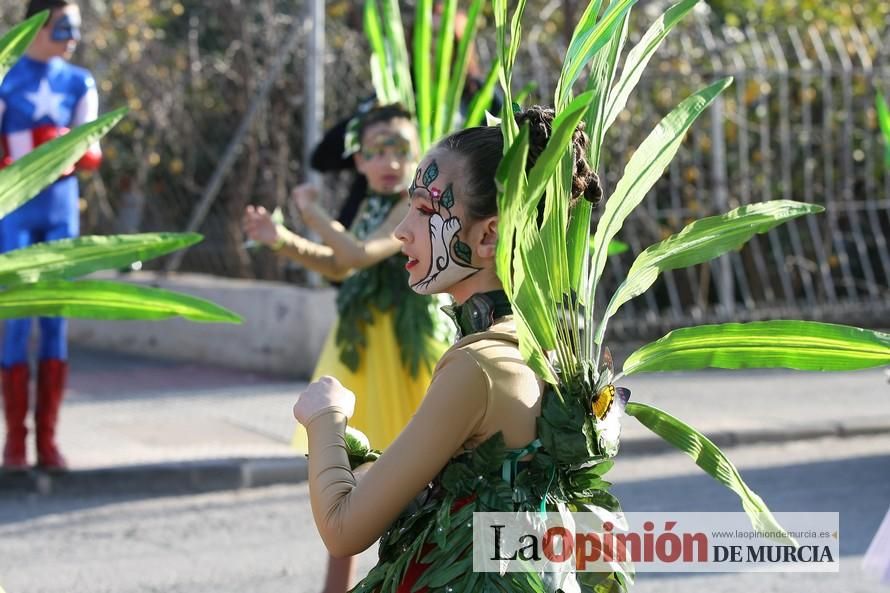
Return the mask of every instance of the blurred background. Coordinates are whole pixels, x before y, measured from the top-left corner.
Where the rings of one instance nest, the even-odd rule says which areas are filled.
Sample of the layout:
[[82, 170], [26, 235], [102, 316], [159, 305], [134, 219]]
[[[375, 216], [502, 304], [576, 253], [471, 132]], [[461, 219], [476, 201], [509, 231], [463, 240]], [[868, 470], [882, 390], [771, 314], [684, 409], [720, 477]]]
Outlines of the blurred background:
[[[672, 166], [619, 236], [631, 249], [612, 260], [602, 289], [609, 292], [639, 252], [697, 218], [761, 200], [785, 198], [824, 204], [827, 212], [786, 224], [717, 262], [667, 274], [643, 299], [627, 304], [614, 327], [619, 336], [644, 337], [690, 322], [789, 316], [867, 325], [890, 311], [890, 179], [876, 117], [875, 92], [890, 95], [890, 2], [711, 0], [667, 39], [610, 135], [601, 173], [607, 189], [617, 181], [631, 152], [669, 108], [695, 89], [729, 73], [736, 82], [696, 124]], [[207, 239], [176, 262], [150, 262], [146, 266], [226, 277], [306, 282], [303, 272], [265, 252], [246, 252], [238, 221], [246, 203], [286, 206], [289, 188], [306, 178], [304, 147], [319, 131], [305, 129], [305, 109], [324, 110], [323, 130], [348, 115], [371, 88], [359, 2], [328, 1], [312, 21], [311, 3], [300, 0], [81, 0], [86, 34], [74, 60], [90, 68], [96, 77], [104, 110], [127, 104], [132, 113], [104, 142], [107, 158], [101, 172], [85, 183], [83, 221], [84, 233], [185, 230], [191, 220]], [[583, 7], [580, 0], [530, 0], [515, 81], [517, 88], [534, 81], [528, 102], [549, 102], [572, 24]], [[641, 2], [630, 31], [632, 44], [667, 3]], [[483, 77], [495, 50], [490, 19], [479, 35], [476, 51]], [[21, 1], [0, 0], [0, 15], [8, 25], [20, 18]], [[334, 210], [347, 195], [343, 183], [330, 177], [329, 205]], [[313, 46], [313, 22], [324, 26], [322, 44]], [[404, 1], [403, 14], [410, 20], [414, 6]], [[273, 64], [286, 59], [279, 75]]]

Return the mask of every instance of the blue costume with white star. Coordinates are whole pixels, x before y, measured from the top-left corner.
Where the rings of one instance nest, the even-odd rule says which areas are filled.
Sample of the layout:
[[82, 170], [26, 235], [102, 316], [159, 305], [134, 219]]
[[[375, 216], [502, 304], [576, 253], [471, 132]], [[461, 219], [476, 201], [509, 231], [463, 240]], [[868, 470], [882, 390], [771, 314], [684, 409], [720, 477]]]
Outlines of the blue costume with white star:
[[[70, 64], [62, 58], [54, 58], [42, 63], [24, 55], [10, 70], [0, 85], [0, 132], [4, 153], [3, 166], [20, 158], [41, 144], [67, 132], [70, 128], [95, 119], [98, 111], [98, 100], [94, 80], [88, 71]], [[73, 237], [79, 235], [79, 191], [77, 178], [70, 171], [30, 201], [0, 220], [0, 251], [6, 252], [41, 242]], [[27, 346], [31, 323], [30, 318], [6, 321], [2, 362], [4, 368], [27, 361]], [[41, 318], [40, 360], [55, 359], [67, 359], [66, 324], [62, 318]], [[96, 169], [102, 159], [98, 145], [94, 145], [76, 167], [82, 169]]]

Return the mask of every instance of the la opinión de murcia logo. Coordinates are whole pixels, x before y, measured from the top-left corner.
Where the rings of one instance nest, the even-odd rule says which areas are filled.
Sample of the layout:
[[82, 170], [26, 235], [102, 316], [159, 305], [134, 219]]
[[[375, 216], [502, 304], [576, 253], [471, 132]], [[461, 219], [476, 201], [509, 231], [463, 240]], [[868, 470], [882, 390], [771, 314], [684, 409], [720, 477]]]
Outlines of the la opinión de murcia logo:
[[838, 513], [784, 513], [780, 518], [768, 517], [777, 529], [751, 529], [751, 519], [744, 513], [639, 513], [615, 514], [611, 517], [590, 513], [539, 514], [476, 513], [474, 517], [474, 570], [503, 573], [528, 569], [529, 564], [544, 572], [585, 571], [602, 571], [618, 565], [632, 564], [637, 572], [711, 572], [742, 571], [837, 572], [839, 565]]
[[512, 555], [504, 556], [502, 546], [502, 532], [507, 525], [491, 525], [494, 552], [491, 560], [507, 560], [540, 561], [544, 559], [553, 563], [564, 563], [574, 558], [576, 570], [585, 571], [590, 563], [603, 562], [652, 562], [656, 560], [667, 563], [680, 561], [687, 562], [695, 561], [704, 562], [708, 560], [708, 536], [704, 533], [688, 533], [678, 534], [671, 531], [676, 525], [675, 521], [665, 523], [663, 533], [654, 534], [655, 524], [649, 520], [643, 524], [644, 533], [613, 533], [614, 525], [607, 521], [602, 525], [602, 532], [573, 532], [563, 526], [554, 526], [547, 529], [541, 538], [533, 534], [521, 535]]

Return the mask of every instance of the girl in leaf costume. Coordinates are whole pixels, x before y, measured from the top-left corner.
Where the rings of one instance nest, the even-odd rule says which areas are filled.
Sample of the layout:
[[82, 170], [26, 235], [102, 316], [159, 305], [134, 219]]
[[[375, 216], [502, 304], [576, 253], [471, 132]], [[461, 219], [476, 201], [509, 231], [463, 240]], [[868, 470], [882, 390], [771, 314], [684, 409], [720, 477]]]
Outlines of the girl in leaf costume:
[[[538, 509], [545, 501], [564, 500], [582, 505], [592, 497], [553, 477], [569, 468], [558, 457], [554, 442], [544, 443], [541, 415], [551, 393], [520, 353], [512, 310], [494, 266], [499, 224], [495, 175], [504, 147], [499, 127], [477, 127], [446, 136], [421, 162], [412, 185], [410, 210], [395, 232], [407, 257], [411, 287], [424, 294], [447, 291], [458, 303], [448, 311], [458, 328], [459, 339], [440, 359], [423, 402], [408, 426], [357, 482], [351, 469], [343, 435], [356, 397], [335, 378], [325, 377], [306, 388], [294, 407], [295, 416], [308, 429], [310, 494], [315, 521], [328, 548], [335, 555], [357, 554], [380, 539], [380, 562], [354, 591], [480, 591], [498, 581], [502, 591], [535, 591], [543, 575], [499, 575], [472, 572], [472, 512]], [[584, 161], [586, 136], [576, 130], [572, 197], [597, 201], [601, 194], [597, 178]], [[531, 130], [529, 169], [548, 141], [553, 111], [535, 108], [515, 116]], [[620, 575], [583, 575], [598, 582], [618, 585]], [[600, 470], [595, 465], [567, 477], [596, 476]]]
[[[623, 304], [646, 291], [663, 271], [706, 262], [793, 218], [822, 211], [818, 205], [782, 200], [744, 206], [725, 214], [698, 220], [640, 254], [598, 319], [594, 303], [610, 244], [631, 212], [641, 203], [672, 159], [692, 123], [732, 81], [724, 78], [694, 93], [664, 117], [632, 155], [591, 235], [592, 205], [578, 196], [597, 197], [599, 192], [585, 161], [599, 167], [606, 132], [621, 111], [641, 72], [667, 32], [695, 7], [696, 0], [681, 0], [655, 21], [617, 69], [627, 36], [627, 19], [633, 0], [590, 1], [575, 28], [555, 92], [556, 118], [542, 112], [502, 115], [501, 126], [462, 131], [441, 141], [420, 163], [411, 192], [411, 210], [395, 232], [405, 245], [412, 288], [423, 293], [449, 292], [459, 304], [450, 312], [464, 335], [436, 366], [430, 389], [410, 424], [357, 482], [351, 469], [363, 456], [349, 456], [344, 435], [356, 398], [334, 378], [324, 377], [298, 396], [293, 415], [308, 428], [310, 497], [317, 527], [333, 553], [356, 553], [380, 538], [380, 561], [355, 590], [405, 593], [418, 591], [615, 592], [626, 590], [633, 572], [623, 564], [606, 573], [473, 573], [472, 568], [472, 516], [475, 511], [538, 512], [619, 511], [603, 477], [617, 451], [620, 419], [625, 413], [694, 459], [702, 469], [739, 496], [755, 530], [783, 534], [784, 530], [715, 443], [668, 413], [640, 402], [628, 402], [629, 391], [613, 384], [631, 373], [708, 368], [794, 368], [804, 370], [853, 370], [890, 362], [890, 335], [845, 326], [799, 321], [735, 323], [679, 329], [629, 355], [618, 374], [603, 340], [609, 319]], [[505, 0], [493, 0], [501, 81], [506, 106], [512, 106], [511, 71], [517, 56], [524, 1], [510, 17]], [[586, 91], [576, 96], [574, 90], [590, 65]], [[578, 141], [581, 121], [590, 135], [588, 147]], [[793, 537], [778, 537], [784, 545], [797, 545]]]

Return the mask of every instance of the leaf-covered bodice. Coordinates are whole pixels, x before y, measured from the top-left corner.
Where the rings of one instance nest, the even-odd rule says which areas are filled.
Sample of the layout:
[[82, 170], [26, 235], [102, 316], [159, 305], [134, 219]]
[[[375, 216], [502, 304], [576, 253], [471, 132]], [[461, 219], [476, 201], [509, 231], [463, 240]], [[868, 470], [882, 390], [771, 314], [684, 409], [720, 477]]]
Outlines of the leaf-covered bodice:
[[[418, 562], [428, 565], [412, 589], [419, 590], [425, 586], [431, 591], [507, 591], [521, 593], [539, 593], [546, 590], [544, 575], [523, 573], [475, 573], [472, 566], [473, 512], [527, 512], [552, 511], [560, 507], [576, 511], [586, 511], [595, 506], [613, 511], [619, 510], [618, 501], [606, 491], [610, 484], [601, 478], [613, 463], [605, 458], [585, 467], [560, 466], [548, 450], [537, 440], [524, 449], [506, 449], [501, 433], [497, 433], [476, 448], [452, 458], [434, 480], [398, 518], [379, 541], [379, 562], [352, 591], [358, 593], [395, 591], [409, 566]], [[577, 576], [582, 590], [622, 591], [623, 577], [619, 574], [584, 573]]]

